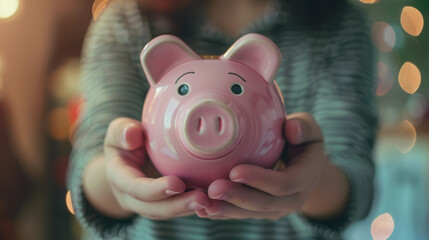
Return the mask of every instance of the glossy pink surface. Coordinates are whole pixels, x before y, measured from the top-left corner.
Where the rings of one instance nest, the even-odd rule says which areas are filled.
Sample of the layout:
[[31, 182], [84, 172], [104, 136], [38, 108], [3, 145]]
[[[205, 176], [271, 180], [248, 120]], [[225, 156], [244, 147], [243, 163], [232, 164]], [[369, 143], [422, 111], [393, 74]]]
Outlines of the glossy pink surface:
[[189, 188], [206, 187], [216, 179], [228, 179], [230, 170], [238, 164], [248, 163], [271, 168], [279, 158], [285, 144], [283, 130], [285, 118], [284, 104], [273, 79], [281, 58], [279, 50], [270, 40], [258, 34], [249, 34], [239, 39], [220, 59], [203, 60], [178, 38], [166, 35], [155, 38], [144, 49], [141, 56], [142, 64], [151, 87], [145, 101], [142, 119], [145, 135], [147, 152], [153, 163], [163, 175], [176, 175], [187, 183]]

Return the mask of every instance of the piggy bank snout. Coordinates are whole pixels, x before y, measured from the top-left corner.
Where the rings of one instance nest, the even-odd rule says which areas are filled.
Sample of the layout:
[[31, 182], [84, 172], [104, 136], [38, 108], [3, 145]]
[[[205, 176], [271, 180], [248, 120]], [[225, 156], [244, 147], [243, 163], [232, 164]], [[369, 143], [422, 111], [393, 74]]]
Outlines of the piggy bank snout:
[[202, 159], [215, 159], [227, 154], [234, 149], [239, 139], [239, 129], [235, 112], [230, 107], [223, 103], [214, 99], [209, 99], [194, 105], [185, 110], [183, 121], [179, 121], [179, 137], [182, 144], [191, 154]]

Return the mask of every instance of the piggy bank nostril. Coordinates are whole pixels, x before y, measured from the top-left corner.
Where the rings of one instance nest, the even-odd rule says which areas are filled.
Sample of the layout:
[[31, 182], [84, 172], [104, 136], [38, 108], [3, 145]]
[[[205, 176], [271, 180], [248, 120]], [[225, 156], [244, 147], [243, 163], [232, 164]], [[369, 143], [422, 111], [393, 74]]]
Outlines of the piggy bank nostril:
[[217, 117], [217, 122], [216, 120], [217, 124], [217, 130], [220, 135], [221, 133], [222, 135], [224, 126], [223, 119], [221, 117]]
[[202, 134], [203, 130], [203, 121], [201, 117], [199, 117], [197, 121], [197, 130], [199, 134]]

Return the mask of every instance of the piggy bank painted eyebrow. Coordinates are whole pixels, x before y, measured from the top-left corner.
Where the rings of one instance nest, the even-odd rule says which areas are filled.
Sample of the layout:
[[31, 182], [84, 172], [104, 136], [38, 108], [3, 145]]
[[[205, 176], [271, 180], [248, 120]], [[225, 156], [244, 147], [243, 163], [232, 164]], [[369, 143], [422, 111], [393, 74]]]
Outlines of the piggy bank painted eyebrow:
[[150, 86], [143, 108], [142, 121], [145, 137], [146, 150], [152, 162], [162, 175], [176, 175], [187, 183], [188, 188], [207, 188], [210, 183], [217, 179], [229, 179], [229, 174], [232, 168], [240, 164], [255, 164], [269, 169], [278, 161], [285, 144], [283, 128], [286, 117], [283, 99], [274, 79], [281, 59], [280, 51], [275, 44], [265, 37], [257, 34], [249, 34], [242, 37], [233, 44], [226, 53], [218, 58], [203, 59], [178, 38], [170, 35], [159, 36], [148, 43], [142, 51], [141, 62]]

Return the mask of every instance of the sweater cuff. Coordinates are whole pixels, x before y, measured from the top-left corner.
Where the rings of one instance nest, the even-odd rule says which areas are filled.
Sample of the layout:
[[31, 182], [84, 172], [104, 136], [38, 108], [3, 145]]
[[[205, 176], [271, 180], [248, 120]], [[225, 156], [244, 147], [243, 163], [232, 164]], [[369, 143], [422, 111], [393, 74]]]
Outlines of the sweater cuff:
[[374, 170], [371, 164], [367, 164], [357, 159], [351, 159], [349, 155], [346, 159], [345, 156], [330, 156], [332, 163], [338, 167], [347, 177], [349, 184], [349, 189], [348, 202], [342, 215], [334, 219], [325, 221], [312, 219], [306, 216], [302, 215], [303, 220], [312, 226], [313, 230], [327, 239], [341, 239], [341, 235], [348, 226], [357, 221], [365, 218], [368, 214], [372, 204], [373, 198], [373, 193], [374, 185], [373, 180]]
[[94, 150], [82, 157], [82, 153], [77, 153], [72, 157], [74, 161], [69, 168], [68, 185], [71, 195], [73, 208], [77, 219], [85, 230], [91, 232], [91, 234], [102, 239], [121, 239], [125, 236], [127, 236], [128, 228], [133, 225], [137, 215], [127, 219], [114, 219], [102, 214], [92, 207], [88, 201], [83, 191], [83, 175], [85, 168], [92, 159], [99, 155], [99, 151]]

